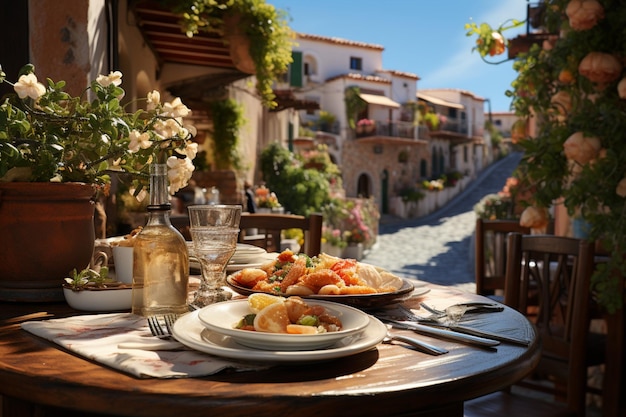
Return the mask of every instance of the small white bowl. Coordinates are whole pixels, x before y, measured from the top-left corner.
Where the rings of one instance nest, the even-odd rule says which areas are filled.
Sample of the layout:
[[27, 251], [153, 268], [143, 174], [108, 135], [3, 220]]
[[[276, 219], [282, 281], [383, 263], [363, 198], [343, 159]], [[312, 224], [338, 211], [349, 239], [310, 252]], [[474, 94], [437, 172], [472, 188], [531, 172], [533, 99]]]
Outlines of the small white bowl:
[[69, 306], [77, 310], [88, 311], [113, 311], [130, 310], [132, 305], [132, 288], [128, 286], [124, 287], [105, 289], [90, 289], [75, 291], [69, 288], [63, 288], [63, 292], [66, 300]]
[[326, 308], [329, 313], [339, 318], [343, 322], [341, 331], [315, 334], [295, 334], [258, 332], [233, 328], [245, 315], [251, 313], [247, 299], [222, 302], [210, 305], [199, 310], [198, 318], [206, 328], [214, 332], [229, 336], [238, 343], [244, 346], [266, 350], [282, 351], [313, 350], [328, 348], [344, 338], [363, 331], [370, 322], [368, 315], [358, 309], [335, 303], [323, 301], [306, 301], [312, 305], [320, 305]]

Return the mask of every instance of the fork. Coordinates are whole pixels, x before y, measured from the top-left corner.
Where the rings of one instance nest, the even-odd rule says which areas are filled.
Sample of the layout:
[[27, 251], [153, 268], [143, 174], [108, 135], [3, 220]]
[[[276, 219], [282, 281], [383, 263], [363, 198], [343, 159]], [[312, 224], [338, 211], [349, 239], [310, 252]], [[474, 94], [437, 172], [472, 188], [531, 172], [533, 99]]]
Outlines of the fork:
[[420, 306], [432, 314], [430, 318], [436, 319], [447, 318], [453, 322], [458, 323], [465, 313], [472, 314], [495, 312], [499, 312], [504, 310], [503, 306], [499, 304], [493, 303], [473, 302], [456, 304], [448, 307], [444, 310], [440, 310], [430, 306], [422, 302]]
[[165, 327], [165, 329], [161, 323], [158, 316], [151, 316], [147, 318], [148, 324], [151, 332], [153, 336], [163, 339], [172, 339], [172, 332], [173, 326], [178, 317], [176, 314], [166, 314], [162, 316]]

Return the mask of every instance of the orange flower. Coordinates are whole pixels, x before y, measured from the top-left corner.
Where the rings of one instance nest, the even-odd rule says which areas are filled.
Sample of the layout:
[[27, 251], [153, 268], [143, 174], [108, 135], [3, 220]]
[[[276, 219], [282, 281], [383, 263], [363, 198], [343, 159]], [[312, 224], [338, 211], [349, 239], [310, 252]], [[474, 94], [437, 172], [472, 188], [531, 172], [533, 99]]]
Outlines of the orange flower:
[[595, 52], [591, 52], [585, 56], [579, 65], [579, 73], [595, 83], [607, 83], [616, 80], [621, 75], [622, 65], [616, 57], [607, 53]]
[[621, 197], [623, 198], [626, 197], [626, 178], [625, 176], [618, 184], [616, 190], [616, 194]]
[[594, 27], [598, 22], [604, 18], [604, 9], [600, 3], [596, 0], [571, 0], [566, 7], [566, 13], [569, 19], [569, 23], [571, 28], [578, 31], [588, 30]]
[[572, 106], [572, 99], [569, 93], [565, 91], [560, 91], [552, 96], [551, 100], [551, 104], [558, 110], [559, 120], [564, 120], [565, 116], [567, 116], [571, 110]]
[[532, 206], [528, 206], [522, 213], [520, 219], [520, 225], [526, 227], [534, 229], [538, 229], [546, 227], [548, 223], [548, 212], [546, 208], [540, 208]]
[[569, 137], [565, 142], [563, 146], [566, 157], [571, 160], [575, 161], [582, 165], [583, 165], [596, 158], [601, 148], [601, 143], [599, 139], [595, 137], [588, 137], [584, 136], [583, 132], [576, 132]]
[[505, 44], [503, 36], [500, 33], [496, 32], [492, 32], [493, 43], [489, 51], [489, 55], [492, 56], [498, 55], [502, 54], [505, 50]]
[[626, 99], [626, 77], [619, 82], [617, 87], [619, 96], [622, 99]]

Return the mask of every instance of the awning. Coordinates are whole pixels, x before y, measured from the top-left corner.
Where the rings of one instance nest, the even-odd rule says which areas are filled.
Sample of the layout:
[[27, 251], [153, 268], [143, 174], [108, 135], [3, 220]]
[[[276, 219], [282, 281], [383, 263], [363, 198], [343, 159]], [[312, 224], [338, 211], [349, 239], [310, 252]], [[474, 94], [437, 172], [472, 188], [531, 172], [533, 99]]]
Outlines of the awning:
[[365, 94], [363, 93], [358, 95], [365, 101], [370, 104], [378, 105], [386, 107], [395, 108], [400, 108], [400, 104], [396, 102], [385, 96], [372, 94]]
[[464, 109], [466, 107], [461, 104], [451, 102], [438, 98], [434, 97], [421, 93], [417, 93], [417, 97], [420, 99], [427, 101], [434, 104], [448, 107], [460, 109]]

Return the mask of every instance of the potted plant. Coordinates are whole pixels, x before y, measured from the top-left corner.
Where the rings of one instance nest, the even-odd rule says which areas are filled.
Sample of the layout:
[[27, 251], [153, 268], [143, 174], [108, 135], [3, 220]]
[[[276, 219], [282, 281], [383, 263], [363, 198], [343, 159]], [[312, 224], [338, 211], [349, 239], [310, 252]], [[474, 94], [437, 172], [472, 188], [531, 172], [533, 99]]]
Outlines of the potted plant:
[[322, 233], [322, 252], [335, 257], [341, 257], [344, 249], [347, 247], [347, 243], [344, 239], [343, 235], [340, 229], [331, 227], [324, 225]]
[[[623, 64], [626, 34], [623, 30], [626, 7], [622, 2], [564, 0], [551, 3], [543, 12], [539, 24], [545, 37], [543, 43], [533, 45], [517, 56], [514, 67], [518, 74], [507, 94], [517, 115], [527, 124], [536, 126], [536, 133], [531, 136], [526, 132], [520, 132], [517, 144], [523, 148], [524, 155], [516, 174], [523, 189], [529, 190], [525, 203], [537, 212], [552, 207], [557, 214], [555, 232], [572, 235], [572, 224], [579, 219], [586, 223], [587, 237], [602, 243], [603, 249], [609, 252], [608, 262], [597, 267], [592, 278], [592, 291], [598, 302], [612, 312], [622, 307], [625, 299], [619, 278], [626, 269], [626, 223], [623, 218], [626, 201], [626, 169], [623, 161], [626, 156], [626, 142], [623, 135], [626, 130], [626, 75]], [[483, 57], [489, 52], [488, 40], [503, 30], [484, 25], [469, 27], [468, 35], [478, 35], [478, 50]]]
[[109, 271], [105, 265], [96, 269], [86, 268], [79, 272], [75, 268], [70, 272], [70, 276], [65, 278], [63, 285], [63, 294], [68, 304], [74, 309], [86, 311], [105, 311], [128, 310], [131, 308], [132, 300], [132, 285], [121, 283], [109, 277], [108, 273]]
[[32, 65], [26, 65], [21, 71], [15, 84], [6, 79], [6, 74], [0, 70], [0, 81], [13, 85], [15, 93], [7, 96], [0, 105], [0, 230], [5, 244], [0, 252], [0, 299], [11, 301], [49, 301], [61, 298], [60, 281], [74, 268], [83, 269], [92, 259], [94, 243], [94, 197], [108, 191], [112, 172], [132, 174], [132, 187], [137, 194], [146, 187], [150, 164], [157, 161], [168, 161], [171, 194], [185, 186], [192, 173], [197, 144], [191, 142], [193, 127], [183, 125], [183, 118], [189, 114], [189, 109], [178, 99], [162, 104], [158, 90], [151, 92], [146, 99], [146, 109], [129, 113], [121, 103], [125, 91], [120, 87], [122, 75], [119, 71], [100, 76], [79, 96], [73, 97], [64, 91], [65, 82], [48, 80], [46, 85], [38, 81]]

